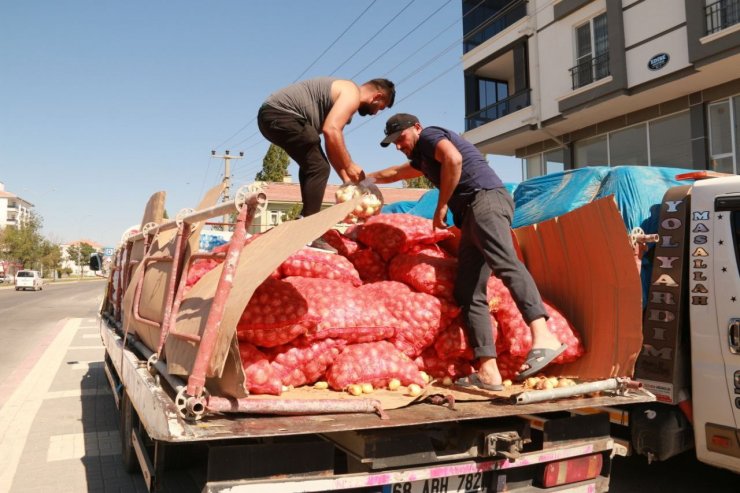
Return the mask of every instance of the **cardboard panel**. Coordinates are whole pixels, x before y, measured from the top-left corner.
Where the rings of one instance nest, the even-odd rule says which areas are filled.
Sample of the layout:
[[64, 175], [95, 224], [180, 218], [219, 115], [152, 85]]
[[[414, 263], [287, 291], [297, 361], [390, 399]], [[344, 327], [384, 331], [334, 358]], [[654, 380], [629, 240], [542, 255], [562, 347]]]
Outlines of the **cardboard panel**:
[[[135, 320], [133, 316], [136, 287], [144, 274], [139, 309], [139, 315], [144, 318], [162, 324], [167, 292], [167, 283], [172, 267], [172, 262], [159, 262], [148, 264], [145, 275], [142, 261], [135, 268], [122, 304], [126, 331], [133, 330], [146, 346], [154, 351], [158, 347], [161, 331], [160, 327]], [[174, 229], [157, 234], [149, 248], [149, 252], [144, 252], [144, 240], [135, 242], [132, 249], [132, 259], [143, 261], [145, 257], [149, 259], [174, 255], [177, 230]], [[150, 199], [145, 209], [142, 225], [159, 218], [160, 224], [164, 215], [164, 192], [156, 192]], [[206, 192], [197, 209], [207, 208], [216, 204], [224, 188], [222, 183]], [[196, 252], [202, 224], [200, 224], [193, 228], [189, 246], [194, 243]], [[185, 252], [185, 261], [190, 256], [192, 247]]]
[[582, 379], [597, 379], [615, 376], [632, 376], [636, 359], [642, 345], [641, 320], [641, 285], [628, 235], [613, 198], [609, 197], [594, 202], [562, 216], [531, 226], [515, 230], [527, 266], [543, 296], [561, 310], [583, 337], [586, 353], [582, 358], [571, 364], [548, 370], [548, 374], [572, 375]]
[[[321, 235], [348, 215], [361, 201], [361, 196], [347, 202], [333, 206], [309, 217], [283, 223], [264, 234], [246, 246], [242, 251], [233, 281], [235, 288], [231, 290], [220, 324], [217, 343], [209, 360], [208, 377], [221, 377], [238, 321], [254, 291], [287, 257]], [[174, 330], [179, 333], [202, 336], [224, 263], [204, 275], [187, 294], [180, 308]], [[188, 375], [192, 370], [198, 350], [198, 344], [173, 337], [169, 337], [166, 343], [168, 369], [171, 374]]]

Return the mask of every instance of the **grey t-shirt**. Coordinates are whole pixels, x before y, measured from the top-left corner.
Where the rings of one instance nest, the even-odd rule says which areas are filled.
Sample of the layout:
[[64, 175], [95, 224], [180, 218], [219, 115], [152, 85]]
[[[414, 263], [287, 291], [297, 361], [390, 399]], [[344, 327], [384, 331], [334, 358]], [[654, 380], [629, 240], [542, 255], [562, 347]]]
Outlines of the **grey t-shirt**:
[[298, 82], [282, 89], [270, 95], [265, 102], [265, 104], [279, 110], [295, 115], [304, 119], [321, 134], [324, 122], [334, 103], [331, 96], [331, 85], [337, 78], [327, 77], [319, 77]]

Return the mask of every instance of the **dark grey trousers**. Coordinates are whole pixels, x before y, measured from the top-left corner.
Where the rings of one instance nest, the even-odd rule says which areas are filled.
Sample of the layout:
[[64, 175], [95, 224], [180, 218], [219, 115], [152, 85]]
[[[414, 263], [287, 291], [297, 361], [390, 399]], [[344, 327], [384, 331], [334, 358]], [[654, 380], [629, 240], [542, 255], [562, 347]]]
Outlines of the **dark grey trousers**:
[[320, 212], [324, 194], [331, 170], [328, 160], [321, 146], [321, 139], [317, 131], [304, 120], [294, 115], [263, 105], [258, 112], [258, 127], [263, 136], [272, 143], [284, 149], [288, 154], [299, 166], [299, 181], [303, 206], [301, 215], [305, 217]]
[[455, 295], [468, 328], [470, 341], [476, 358], [496, 356], [487, 297], [487, 282], [492, 273], [508, 287], [515, 302], [527, 324], [541, 317], [548, 317], [538, 290], [531, 275], [517, 256], [511, 235], [511, 226], [514, 208], [513, 200], [505, 187], [491, 190], [481, 190], [476, 194], [464, 216], [458, 258], [458, 268]]

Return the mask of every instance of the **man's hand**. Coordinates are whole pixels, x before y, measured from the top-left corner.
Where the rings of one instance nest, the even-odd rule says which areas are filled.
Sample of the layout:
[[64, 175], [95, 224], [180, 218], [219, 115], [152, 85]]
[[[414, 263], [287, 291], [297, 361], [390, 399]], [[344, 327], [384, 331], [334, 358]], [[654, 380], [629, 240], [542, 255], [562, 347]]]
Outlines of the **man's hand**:
[[439, 204], [436, 209], [433, 220], [433, 228], [446, 229], [449, 227], [446, 223], [446, 219], [448, 208], [447, 204]]
[[361, 181], [365, 179], [365, 173], [363, 169], [355, 163], [351, 163], [348, 167], [344, 169], [348, 179], [352, 182], [356, 183]]

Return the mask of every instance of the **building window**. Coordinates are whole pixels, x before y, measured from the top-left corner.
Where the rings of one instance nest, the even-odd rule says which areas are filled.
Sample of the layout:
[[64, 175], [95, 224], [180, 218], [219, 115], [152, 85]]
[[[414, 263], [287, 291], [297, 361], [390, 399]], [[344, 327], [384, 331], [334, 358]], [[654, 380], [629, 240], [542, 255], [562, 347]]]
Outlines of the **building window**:
[[709, 121], [709, 166], [711, 170], [723, 173], [736, 173], [736, 155], [735, 151], [737, 144], [733, 141], [737, 140], [738, 132], [736, 128], [738, 101], [739, 97], [732, 98], [710, 104], [708, 109]]
[[524, 178], [527, 179], [539, 176], [561, 172], [565, 170], [567, 150], [563, 148], [556, 149], [524, 158]]
[[609, 162], [611, 166], [626, 165], [636, 165], [647, 166], [649, 162], [646, 125], [642, 124], [616, 131], [609, 134]]
[[275, 226], [281, 223], [282, 213], [279, 211], [270, 211], [269, 218], [270, 216], [270, 226]]
[[648, 135], [650, 155], [650, 165], [693, 169], [693, 164], [691, 148], [691, 133], [689, 111], [684, 111], [648, 123]]
[[601, 166], [609, 164], [609, 159], [607, 141], [607, 135], [602, 135], [597, 137], [585, 140], [579, 141], [574, 144], [574, 167], [579, 168], [589, 166]]
[[706, 33], [711, 34], [715, 33], [734, 25], [740, 22], [740, 0], [706, 0], [705, 14], [706, 22]]
[[526, 8], [527, 4], [526, 0], [463, 0], [463, 52], [466, 53], [494, 36], [527, 15]]
[[608, 38], [606, 12], [591, 19], [585, 23], [575, 28], [576, 65], [570, 69], [573, 89], [584, 86], [609, 75]]

